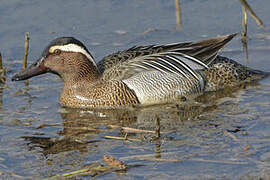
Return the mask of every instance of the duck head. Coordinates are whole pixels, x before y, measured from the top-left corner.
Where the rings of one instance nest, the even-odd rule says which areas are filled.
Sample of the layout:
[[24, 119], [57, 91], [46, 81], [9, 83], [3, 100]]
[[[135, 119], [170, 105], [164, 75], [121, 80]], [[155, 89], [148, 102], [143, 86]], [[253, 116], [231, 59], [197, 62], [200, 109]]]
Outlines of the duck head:
[[68, 81], [72, 80], [75, 81], [79, 78], [85, 77], [92, 79], [96, 79], [98, 76], [98, 70], [96, 64], [92, 55], [83, 44], [78, 40], [72, 37], [61, 37], [56, 39], [55, 39], [46, 47], [42, 53], [40, 58], [23, 71], [19, 73], [12, 77], [12, 81], [16, 81], [25, 80], [35, 76], [49, 72], [59, 75], [64, 81]]

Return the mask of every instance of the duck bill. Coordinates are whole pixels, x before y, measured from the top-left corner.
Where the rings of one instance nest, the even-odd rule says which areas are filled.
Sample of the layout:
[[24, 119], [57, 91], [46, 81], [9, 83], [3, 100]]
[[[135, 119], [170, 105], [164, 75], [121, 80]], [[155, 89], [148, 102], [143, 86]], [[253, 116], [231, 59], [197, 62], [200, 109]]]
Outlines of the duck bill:
[[43, 61], [44, 58], [43, 57], [41, 58], [32, 64], [27, 68], [21, 72], [18, 73], [12, 77], [12, 81], [19, 81], [28, 79], [34, 76], [37, 76], [41, 74], [47, 73], [50, 70], [44, 66]]

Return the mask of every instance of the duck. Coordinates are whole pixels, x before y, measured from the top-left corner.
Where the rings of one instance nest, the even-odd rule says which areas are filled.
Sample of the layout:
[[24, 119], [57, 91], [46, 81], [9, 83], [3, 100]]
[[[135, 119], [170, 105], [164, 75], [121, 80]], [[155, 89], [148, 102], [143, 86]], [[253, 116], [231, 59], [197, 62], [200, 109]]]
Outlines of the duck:
[[194, 99], [210, 91], [214, 91], [261, 79], [268, 74], [259, 70], [254, 70], [226, 57], [218, 55], [221, 50], [237, 33], [212, 38], [194, 42], [184, 42], [162, 45], [157, 45], [135, 46], [128, 49], [111, 54], [103, 58], [97, 64], [92, 55], [82, 42], [73, 37], [60, 37], [52, 40], [44, 50], [39, 58], [23, 71], [16, 74], [12, 77], [12, 81], [19, 81], [28, 79], [32, 77], [47, 73], [52, 73], [57, 75], [63, 80], [63, 86], [59, 101], [62, 106], [74, 108], [108, 108], [139, 105], [149, 105], [176, 102], [181, 102]]

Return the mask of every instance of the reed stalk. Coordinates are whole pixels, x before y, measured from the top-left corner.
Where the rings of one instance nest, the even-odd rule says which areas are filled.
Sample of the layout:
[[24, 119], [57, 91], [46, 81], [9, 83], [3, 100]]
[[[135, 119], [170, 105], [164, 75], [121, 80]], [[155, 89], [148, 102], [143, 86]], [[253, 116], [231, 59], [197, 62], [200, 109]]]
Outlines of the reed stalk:
[[24, 53], [23, 64], [22, 68], [25, 69], [26, 69], [27, 65], [27, 61], [29, 46], [29, 32], [27, 32], [25, 36], [25, 40]]
[[177, 28], [180, 29], [182, 28], [182, 22], [181, 13], [180, 0], [175, 0], [176, 15], [176, 20]]

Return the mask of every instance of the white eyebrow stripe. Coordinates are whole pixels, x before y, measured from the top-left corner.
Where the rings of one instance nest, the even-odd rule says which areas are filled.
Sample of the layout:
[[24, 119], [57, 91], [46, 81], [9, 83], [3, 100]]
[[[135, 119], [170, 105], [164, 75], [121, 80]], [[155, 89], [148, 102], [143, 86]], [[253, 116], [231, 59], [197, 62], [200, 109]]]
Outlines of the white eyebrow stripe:
[[50, 47], [49, 52], [52, 53], [53, 53], [55, 49], [57, 49], [68, 52], [78, 52], [83, 54], [97, 67], [96, 63], [90, 54], [83, 48], [75, 44], [69, 44], [65, 45], [57, 45]]

